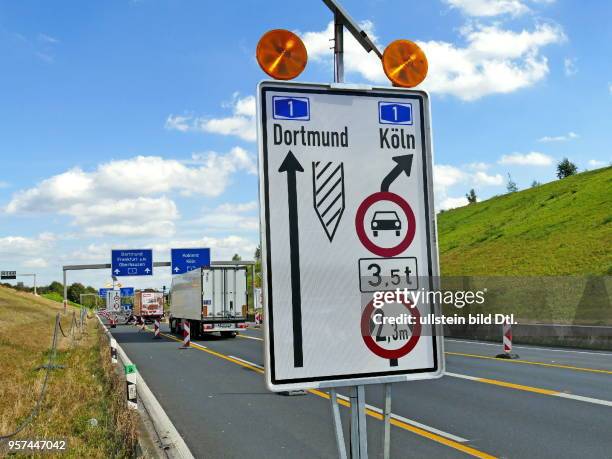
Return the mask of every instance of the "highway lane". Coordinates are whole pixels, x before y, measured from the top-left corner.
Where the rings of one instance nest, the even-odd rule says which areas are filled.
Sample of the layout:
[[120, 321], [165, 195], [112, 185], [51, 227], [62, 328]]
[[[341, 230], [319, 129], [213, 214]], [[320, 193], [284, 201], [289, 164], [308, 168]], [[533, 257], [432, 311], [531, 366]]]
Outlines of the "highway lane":
[[[584, 454], [590, 457], [606, 457], [612, 449], [612, 418], [610, 408], [579, 401], [560, 399], [547, 395], [454, 378], [446, 377], [441, 380], [399, 384], [394, 385], [394, 413], [469, 440], [465, 445], [504, 457], [573, 457]], [[531, 387], [546, 381], [546, 373], [555, 372], [550, 381], [556, 380], [555, 389], [568, 378], [578, 385], [582, 376], [587, 381], [593, 378], [597, 386], [592, 396], [605, 394], [605, 382], [610, 383], [612, 376], [550, 367], [516, 364], [501, 361], [448, 355], [449, 371], [480, 376], [479, 372], [493, 372], [496, 378], [509, 380], [520, 367], [521, 378], [527, 378]], [[210, 349], [258, 364], [262, 364], [262, 346], [260, 330], [248, 330], [245, 334], [257, 339], [240, 338], [232, 340], [210, 339], [199, 342]], [[420, 443], [427, 440], [393, 428], [393, 450], [403, 451], [397, 457], [445, 457], [456, 452], [450, 448], [434, 447], [434, 451], [424, 456], [416, 453], [412, 443]], [[310, 401], [309, 408], [317, 413], [315, 424], [327, 426], [325, 431], [329, 437], [330, 420], [328, 402], [310, 395], [298, 398]], [[368, 403], [377, 406], [382, 405], [382, 394], [379, 388], [372, 387], [367, 390]], [[369, 422], [372, 449], [377, 447], [380, 441], [378, 421]], [[258, 390], [266, 393], [261, 376], [249, 371], [249, 384], [257, 384]], [[321, 450], [322, 457], [335, 453], [333, 438]], [[476, 349], [471, 348], [471, 353], [489, 356], [492, 348], [482, 345]], [[466, 350], [448, 342], [449, 352]], [[583, 363], [575, 355], [569, 363], [577, 365]], [[295, 404], [300, 413], [306, 408], [299, 403]], [[403, 449], [404, 437], [408, 437], [407, 449]], [[268, 457], [277, 457], [274, 450], [270, 450]], [[604, 353], [596, 359], [610, 358]], [[272, 398], [297, 399], [273, 395]], [[174, 405], [168, 413], [173, 418]], [[310, 430], [307, 423], [301, 430]], [[295, 441], [309, 441], [298, 437]], [[227, 366], [232, 366], [231, 362], [223, 362]], [[316, 413], [306, 410], [309, 416]], [[194, 350], [176, 352], [190, 353]], [[246, 377], [244, 369], [240, 376]]]
[[[459, 341], [446, 339], [445, 344], [447, 371], [452, 373], [502, 381], [583, 396], [612, 401], [612, 369], [612, 353], [598, 352], [588, 353], [563, 349], [529, 348], [516, 349], [520, 354], [521, 360], [496, 359], [494, 356], [501, 352], [501, 346], [488, 343]], [[243, 335], [261, 340], [263, 336], [262, 330], [249, 328]], [[253, 353], [252, 358], [258, 358]]]
[[[576, 457], [583, 454], [589, 457], [609, 457], [612, 450], [612, 408], [581, 401], [561, 399], [545, 394], [454, 378], [445, 377], [441, 380], [395, 384], [393, 411], [401, 415], [469, 439], [471, 445], [485, 451], [507, 457]], [[579, 389], [597, 384], [597, 393], [590, 395], [603, 395], [612, 400], [612, 375], [522, 364], [515, 364], [500, 360], [458, 358], [447, 355], [447, 368], [451, 371], [463, 374], [494, 373], [500, 381], [518, 379], [529, 385], [525, 388], [537, 390], [544, 381], [556, 387], [572, 385], [578, 394], [584, 395]], [[261, 341], [242, 338], [252, 344], [248, 347], [229, 341], [209, 340], [209, 346], [261, 364]], [[378, 406], [382, 405], [382, 389], [374, 386], [367, 390], [368, 403]], [[602, 353], [597, 361], [589, 362], [596, 365], [605, 362], [611, 355]], [[581, 365], [580, 356], [575, 356], [570, 364]], [[258, 331], [248, 330], [248, 336], [259, 338]], [[522, 371], [518, 378], [515, 374], [518, 368]], [[483, 351], [490, 352], [488, 347], [482, 346]], [[453, 350], [453, 343], [449, 341], [449, 347]], [[537, 350], [543, 354], [547, 350]], [[542, 373], [551, 372], [550, 376]], [[544, 356], [540, 354], [531, 357]]]
[[[196, 457], [201, 458], [234, 458], [247, 456], [251, 458], [332, 458], [337, 456], [331, 421], [329, 401], [316, 395], [284, 396], [271, 393], [265, 389], [261, 374], [227, 360], [195, 349], [179, 350], [179, 343], [166, 338], [154, 341], [150, 332], [143, 332], [132, 326], [120, 326], [110, 331], [135, 364]], [[394, 428], [392, 457], [434, 457], [447, 458], [466, 457], [462, 452], [399, 428]], [[373, 457], [379, 456], [382, 449], [382, 423], [369, 417], [368, 424], [369, 449]], [[238, 349], [246, 340], [217, 340], [221, 343], [231, 343]], [[342, 409], [345, 426], [348, 426], [347, 409]], [[201, 342], [208, 347], [213, 342]]]

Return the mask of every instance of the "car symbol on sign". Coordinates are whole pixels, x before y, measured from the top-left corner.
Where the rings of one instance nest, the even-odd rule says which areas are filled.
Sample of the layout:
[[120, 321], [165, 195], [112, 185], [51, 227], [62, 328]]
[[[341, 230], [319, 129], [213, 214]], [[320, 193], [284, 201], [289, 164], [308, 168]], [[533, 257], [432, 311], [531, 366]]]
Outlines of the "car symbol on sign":
[[378, 211], [375, 212], [371, 222], [371, 228], [373, 232], [374, 237], [377, 237], [379, 231], [395, 231], [395, 235], [398, 236], [400, 235], [401, 226], [401, 222], [396, 212], [394, 211]]

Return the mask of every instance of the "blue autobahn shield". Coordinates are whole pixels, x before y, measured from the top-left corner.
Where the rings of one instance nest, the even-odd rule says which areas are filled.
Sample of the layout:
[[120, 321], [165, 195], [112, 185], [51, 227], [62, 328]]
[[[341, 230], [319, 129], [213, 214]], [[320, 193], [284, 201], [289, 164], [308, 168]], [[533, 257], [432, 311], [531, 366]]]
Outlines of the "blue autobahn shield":
[[318, 161], [312, 163], [313, 177], [313, 203], [315, 211], [322, 226], [330, 242], [332, 241], [339, 224], [345, 208], [344, 183], [344, 168], [342, 162]]

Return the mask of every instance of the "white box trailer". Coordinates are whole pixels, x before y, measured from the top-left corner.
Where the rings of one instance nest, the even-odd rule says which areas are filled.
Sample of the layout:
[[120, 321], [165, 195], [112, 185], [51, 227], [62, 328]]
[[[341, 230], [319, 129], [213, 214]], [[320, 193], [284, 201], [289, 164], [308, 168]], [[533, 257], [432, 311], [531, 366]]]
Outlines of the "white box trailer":
[[246, 266], [214, 266], [198, 268], [183, 274], [173, 276], [171, 294], [171, 300], [169, 320], [170, 328], [173, 333], [181, 331], [181, 320], [189, 320], [191, 336], [197, 339], [205, 333], [220, 332], [222, 336], [235, 337], [238, 330], [246, 328], [246, 319], [244, 311], [248, 310], [247, 271]]
[[150, 292], [136, 291], [134, 297], [133, 315], [137, 318], [144, 320], [145, 322], [151, 322], [157, 319], [161, 319], [164, 314], [164, 300], [162, 292]]

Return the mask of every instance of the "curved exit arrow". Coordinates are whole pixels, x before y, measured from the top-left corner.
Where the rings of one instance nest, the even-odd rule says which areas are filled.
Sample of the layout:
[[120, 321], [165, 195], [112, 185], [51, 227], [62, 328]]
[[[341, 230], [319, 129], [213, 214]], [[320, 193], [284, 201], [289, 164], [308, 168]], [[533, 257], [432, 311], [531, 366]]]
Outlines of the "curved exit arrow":
[[396, 163], [395, 167], [391, 170], [389, 174], [384, 178], [381, 184], [381, 192], [388, 192], [391, 184], [400, 176], [402, 172], [406, 172], [406, 176], [410, 177], [413, 159], [413, 155], [412, 154], [408, 155], [397, 156], [392, 158]]

